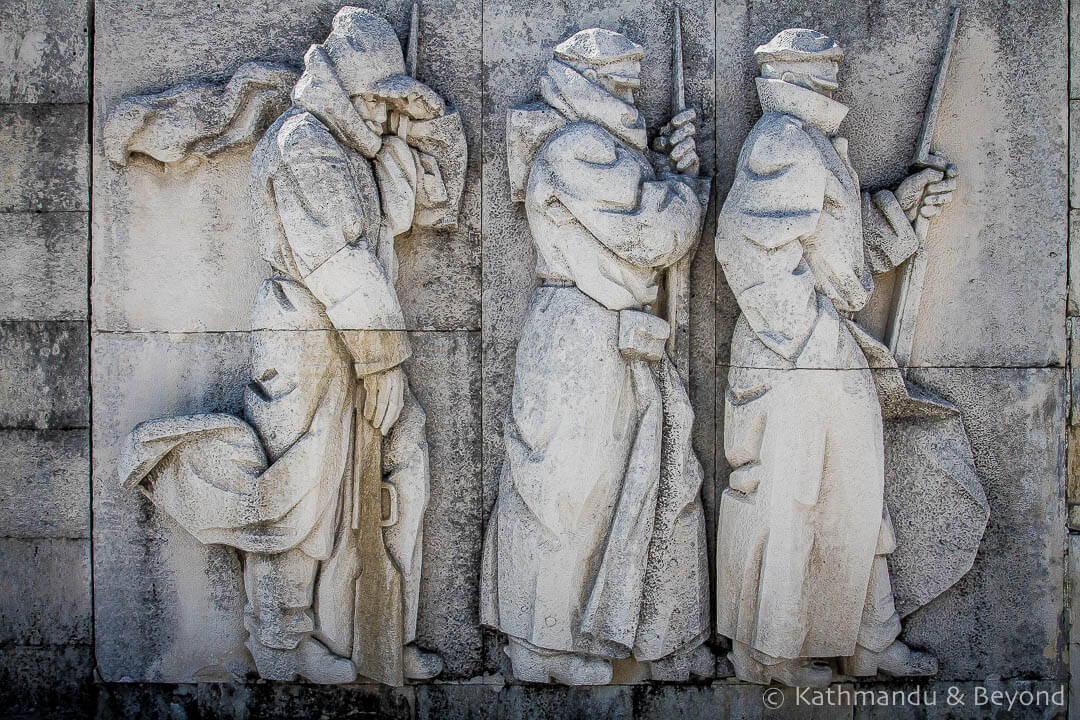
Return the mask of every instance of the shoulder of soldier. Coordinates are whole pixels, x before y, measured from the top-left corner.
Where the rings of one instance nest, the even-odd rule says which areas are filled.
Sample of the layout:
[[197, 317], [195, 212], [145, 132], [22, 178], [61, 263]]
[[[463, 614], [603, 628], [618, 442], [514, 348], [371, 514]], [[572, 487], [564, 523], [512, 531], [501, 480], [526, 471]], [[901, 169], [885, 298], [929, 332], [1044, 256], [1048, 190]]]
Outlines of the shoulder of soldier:
[[820, 157], [801, 120], [791, 115], [777, 112], [767, 112], [757, 122], [745, 141], [743, 151], [745, 163], [750, 170], [758, 174], [770, 174], [796, 164], [820, 162]]
[[299, 111], [295, 113], [288, 113], [281, 118], [281, 124], [273, 138], [277, 149], [284, 161], [306, 159], [312, 153], [324, 154], [328, 152], [336, 155], [341, 153], [340, 147], [327, 127], [312, 113], [305, 111]]
[[594, 164], [613, 164], [617, 158], [615, 138], [606, 130], [596, 124], [584, 122], [574, 122], [555, 132], [547, 141], [541, 151], [541, 158], [555, 165], [573, 165], [579, 162]]

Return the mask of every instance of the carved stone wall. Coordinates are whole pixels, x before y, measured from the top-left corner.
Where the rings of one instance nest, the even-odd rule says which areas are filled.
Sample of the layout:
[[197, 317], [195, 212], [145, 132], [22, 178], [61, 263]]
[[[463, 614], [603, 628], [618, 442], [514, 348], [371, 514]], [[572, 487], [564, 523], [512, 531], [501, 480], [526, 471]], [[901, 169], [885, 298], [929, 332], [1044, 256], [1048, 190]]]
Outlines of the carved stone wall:
[[[252, 59], [298, 66], [307, 46], [326, 38], [338, 1], [53, 3], [0, 1], [0, 385], [0, 696], [22, 717], [286, 717], [372, 713], [389, 717], [764, 717], [762, 688], [728, 679], [686, 683], [644, 682], [632, 667], [617, 667], [614, 684], [597, 689], [516, 684], [495, 634], [479, 626], [479, 569], [483, 535], [497, 492], [517, 342], [536, 273], [525, 208], [511, 200], [506, 157], [506, 112], [537, 97], [537, 80], [557, 43], [583, 27], [618, 30], [646, 48], [638, 104], [652, 130], [670, 119], [672, 1], [430, 0], [422, 3], [418, 77], [460, 111], [469, 149], [463, 207], [455, 232], [416, 232], [398, 244], [400, 297], [413, 350], [406, 372], [426, 415], [431, 472], [417, 635], [447, 663], [439, 679], [400, 688], [269, 683], [229, 674], [245, 638], [240, 560], [231, 549], [200, 544], [142, 496], [119, 487], [115, 471], [123, 439], [135, 424], [151, 418], [206, 412], [239, 413], [250, 370], [250, 307], [267, 269], [246, 224], [249, 145], [193, 163], [119, 170], [105, 158], [104, 119], [120, 100], [196, 81], [222, 82]], [[991, 511], [973, 568], [959, 583], [905, 620], [903, 639], [938, 656], [941, 672], [926, 683], [870, 681], [859, 688], [937, 690], [937, 707], [908, 709], [911, 716], [945, 717], [950, 686], [967, 694], [966, 717], [983, 717], [995, 708], [972, 706], [975, 690], [1056, 690], [1067, 682], [1073, 636], [1065, 599], [1068, 561], [1075, 579], [1077, 479], [1068, 351], [1078, 312], [1069, 281], [1070, 216], [1080, 211], [1068, 150], [1080, 91], [1069, 81], [1068, 4], [966, 0], [934, 146], [961, 168], [963, 184], [930, 233], [928, 274], [910, 376], [959, 408]], [[719, 499], [730, 471], [724, 456], [724, 403], [737, 305], [712, 252], [715, 216], [733, 180], [739, 148], [759, 115], [752, 50], [785, 27], [814, 27], [844, 44], [839, 100], [853, 109], [842, 127], [864, 187], [893, 186], [907, 172], [951, 6], [946, 0], [867, 2], [692, 0], [682, 3], [687, 102], [699, 110], [697, 146], [704, 170], [714, 177], [712, 203], [691, 273], [689, 386], [710, 549], [714, 547]], [[883, 332], [893, 277], [886, 275], [861, 319], [872, 332]], [[402, 39], [408, 34], [410, 1], [356, 2], [385, 15]], [[848, 701], [821, 716], [893, 717], [896, 708]], [[1013, 716], [1065, 716], [1063, 708], [1026, 707]], [[786, 695], [792, 718], [812, 711]], [[727, 641], [709, 639], [722, 659]]]

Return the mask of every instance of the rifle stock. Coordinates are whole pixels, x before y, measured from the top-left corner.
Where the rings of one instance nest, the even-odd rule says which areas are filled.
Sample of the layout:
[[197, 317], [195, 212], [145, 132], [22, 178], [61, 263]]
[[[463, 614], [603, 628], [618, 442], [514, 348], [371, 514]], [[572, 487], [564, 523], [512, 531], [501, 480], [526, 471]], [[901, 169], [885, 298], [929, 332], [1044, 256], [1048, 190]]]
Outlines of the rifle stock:
[[355, 583], [352, 658], [358, 674], [381, 683], [396, 686], [403, 685], [403, 650], [404, 640], [402, 575], [386, 551], [383, 538], [381, 433], [363, 417], [362, 393], [357, 393], [354, 442], [352, 528], [356, 534], [362, 569]]

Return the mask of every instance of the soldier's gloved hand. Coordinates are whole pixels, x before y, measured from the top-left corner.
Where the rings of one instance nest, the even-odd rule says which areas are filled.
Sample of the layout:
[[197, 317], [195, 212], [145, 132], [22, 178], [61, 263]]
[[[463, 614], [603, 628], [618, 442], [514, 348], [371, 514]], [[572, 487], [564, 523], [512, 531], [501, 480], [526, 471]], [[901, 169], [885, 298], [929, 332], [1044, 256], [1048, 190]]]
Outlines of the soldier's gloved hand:
[[696, 112], [692, 107], [676, 115], [669, 123], [662, 128], [659, 135], [654, 142], [654, 150], [668, 155], [672, 166], [677, 172], [696, 177], [700, 168], [700, 161], [696, 151], [696, 145], [695, 141], [696, 129], [694, 122], [697, 118]]
[[906, 178], [897, 188], [894, 194], [904, 210], [908, 220], [914, 222], [919, 215], [929, 218], [939, 214], [941, 207], [951, 202], [957, 185], [958, 169], [950, 163], [943, 172], [933, 168], [927, 168]]
[[400, 366], [388, 370], [362, 377], [364, 393], [363, 416], [384, 435], [388, 434], [391, 428], [396, 422], [403, 407], [406, 378]]

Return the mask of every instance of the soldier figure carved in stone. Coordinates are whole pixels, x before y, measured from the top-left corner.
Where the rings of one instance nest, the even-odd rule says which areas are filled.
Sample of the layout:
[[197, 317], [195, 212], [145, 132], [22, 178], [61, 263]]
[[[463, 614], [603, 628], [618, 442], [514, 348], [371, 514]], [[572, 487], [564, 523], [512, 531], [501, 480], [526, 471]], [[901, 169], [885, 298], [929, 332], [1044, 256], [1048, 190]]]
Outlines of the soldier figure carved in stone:
[[763, 114], [744, 143], [733, 183], [717, 222], [716, 253], [742, 312], [734, 331], [725, 414], [725, 452], [733, 470], [721, 503], [717, 556], [717, 631], [733, 640], [732, 660], [739, 678], [760, 683], [775, 681], [791, 685], [828, 685], [833, 671], [823, 660], [839, 657], [845, 674], [912, 676], [936, 673], [936, 660], [897, 640], [901, 629], [886, 560], [897, 544], [885, 502], [882, 414], [871, 366], [896, 368], [887, 349], [852, 321], [852, 314], [865, 306], [873, 289], [872, 274], [890, 271], [915, 252], [918, 242], [912, 221], [936, 214], [953, 196], [955, 168], [925, 169], [905, 179], [894, 191], [863, 192], [849, 158], [847, 140], [836, 133], [849, 108], [833, 99], [842, 49], [831, 39], [810, 29], [785, 30], [754, 52], [762, 71], [757, 83]]
[[634, 104], [644, 49], [619, 33], [589, 28], [560, 43], [539, 82], [543, 103], [511, 111], [508, 121], [508, 151], [512, 191], [524, 204], [537, 255], [539, 286], [532, 295], [518, 345], [512, 398], [504, 430], [505, 453], [498, 498], [486, 532], [482, 578], [482, 623], [506, 633], [514, 675], [523, 681], [602, 685], [612, 679], [612, 659], [631, 658], [647, 662], [654, 680], [713, 674], [711, 653], [702, 644], [709, 634], [709, 597], [704, 518], [699, 492], [703, 473], [689, 443], [693, 415], [681, 377], [664, 351], [670, 324], [654, 312], [663, 271], [691, 251], [699, 235], [705, 208], [699, 180], [692, 111], [679, 115], [662, 133], [666, 155], [648, 152], [645, 120]]
[[352, 682], [360, 674], [386, 683], [433, 677], [441, 671], [442, 659], [415, 646], [424, 518], [428, 492], [428, 459], [424, 412], [410, 390], [402, 365], [411, 352], [396, 288], [395, 238], [415, 227], [446, 228], [456, 223], [462, 184], [444, 181], [441, 170], [464, 168], [465, 143], [460, 119], [434, 91], [407, 75], [400, 43], [386, 19], [366, 10], [346, 6], [338, 12], [326, 42], [310, 47], [289, 107], [267, 131], [253, 152], [250, 177], [253, 229], [271, 271], [256, 297], [252, 318], [252, 378], [244, 397], [246, 423], [227, 415], [201, 415], [150, 421], [134, 429], [120, 472], [202, 541], [222, 543], [243, 551], [248, 645], [261, 677], [287, 681], [299, 676], [318, 683]]

